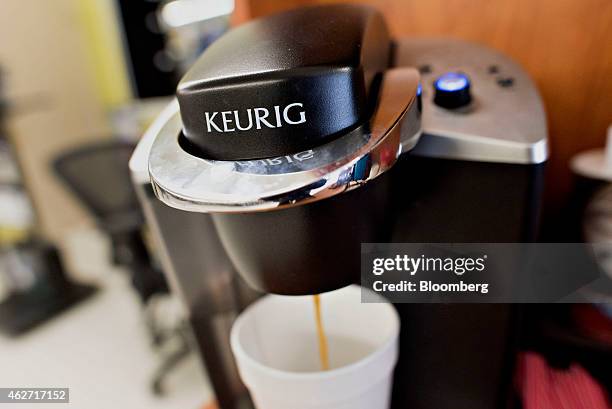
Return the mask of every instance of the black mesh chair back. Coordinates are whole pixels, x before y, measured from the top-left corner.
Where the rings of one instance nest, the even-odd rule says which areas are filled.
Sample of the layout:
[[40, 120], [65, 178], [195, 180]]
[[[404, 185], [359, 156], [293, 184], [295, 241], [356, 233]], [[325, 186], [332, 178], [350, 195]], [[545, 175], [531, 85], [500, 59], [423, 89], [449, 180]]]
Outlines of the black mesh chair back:
[[143, 221], [138, 201], [130, 179], [128, 163], [135, 146], [116, 140], [95, 143], [69, 151], [63, 154], [54, 161], [53, 166], [57, 174], [96, 218], [101, 228], [112, 233], [130, 230], [141, 226]]

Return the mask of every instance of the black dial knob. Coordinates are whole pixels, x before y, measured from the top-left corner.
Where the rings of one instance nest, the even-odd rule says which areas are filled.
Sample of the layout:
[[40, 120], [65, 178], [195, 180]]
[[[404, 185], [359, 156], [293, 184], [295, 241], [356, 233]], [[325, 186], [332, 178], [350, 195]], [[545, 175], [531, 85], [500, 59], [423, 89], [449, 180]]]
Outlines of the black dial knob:
[[434, 99], [434, 103], [439, 106], [448, 109], [456, 109], [467, 105], [471, 102], [470, 83], [469, 77], [463, 73], [453, 72], [447, 72], [436, 79], [434, 83], [434, 88], [435, 92]]

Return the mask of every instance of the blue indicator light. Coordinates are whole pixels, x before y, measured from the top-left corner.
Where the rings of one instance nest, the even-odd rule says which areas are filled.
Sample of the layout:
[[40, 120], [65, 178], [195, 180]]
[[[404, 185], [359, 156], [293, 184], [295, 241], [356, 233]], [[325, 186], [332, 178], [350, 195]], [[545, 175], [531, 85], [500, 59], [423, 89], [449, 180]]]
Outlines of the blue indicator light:
[[421, 83], [419, 83], [417, 89], [417, 96], [421, 96], [422, 92], [422, 87]]
[[435, 81], [434, 85], [437, 90], [448, 92], [454, 92], [462, 90], [468, 88], [470, 83], [468, 77], [464, 74], [459, 73], [455, 72], [449, 72], [442, 75]]

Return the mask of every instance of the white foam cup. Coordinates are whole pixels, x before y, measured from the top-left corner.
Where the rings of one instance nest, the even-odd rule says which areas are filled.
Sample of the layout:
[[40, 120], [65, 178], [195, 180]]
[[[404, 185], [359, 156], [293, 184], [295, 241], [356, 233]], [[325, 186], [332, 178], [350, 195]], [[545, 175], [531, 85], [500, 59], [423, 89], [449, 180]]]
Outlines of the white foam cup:
[[[385, 409], [389, 407], [393, 372], [398, 356], [399, 317], [394, 307], [381, 299], [381, 303], [361, 303], [361, 287], [353, 285], [321, 295], [321, 308], [323, 324], [328, 342], [330, 369], [326, 371], [321, 370], [313, 300], [313, 296], [289, 296], [267, 295], [250, 306], [239, 316], [233, 325], [231, 335], [231, 345], [241, 378], [249, 390], [257, 409]], [[367, 297], [379, 297], [373, 293]]]

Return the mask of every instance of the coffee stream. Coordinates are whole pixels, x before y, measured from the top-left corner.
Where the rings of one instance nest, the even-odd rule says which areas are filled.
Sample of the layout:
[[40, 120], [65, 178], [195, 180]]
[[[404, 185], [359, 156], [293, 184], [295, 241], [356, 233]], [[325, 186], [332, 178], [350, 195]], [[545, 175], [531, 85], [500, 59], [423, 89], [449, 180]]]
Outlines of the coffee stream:
[[315, 317], [317, 333], [318, 337], [319, 351], [321, 366], [322, 370], [330, 370], [329, 363], [328, 348], [327, 339], [324, 330], [321, 313], [321, 304], [320, 295], [314, 295], [313, 299], [315, 310]]

